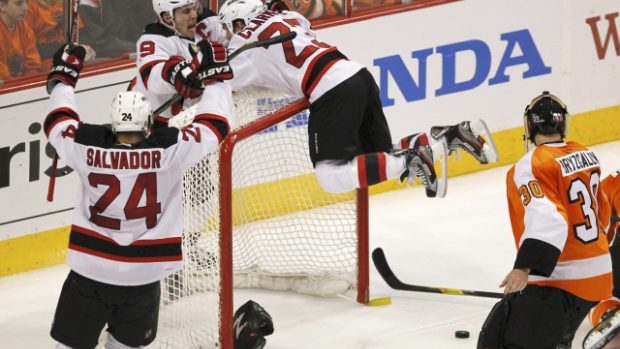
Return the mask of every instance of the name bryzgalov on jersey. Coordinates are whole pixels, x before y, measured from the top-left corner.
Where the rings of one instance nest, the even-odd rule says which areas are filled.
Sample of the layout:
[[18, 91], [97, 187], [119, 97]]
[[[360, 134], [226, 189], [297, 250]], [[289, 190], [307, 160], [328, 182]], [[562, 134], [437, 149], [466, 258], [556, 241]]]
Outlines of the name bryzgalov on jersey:
[[564, 177], [580, 171], [588, 169], [599, 166], [600, 163], [594, 152], [590, 151], [579, 151], [563, 157], [557, 158], [556, 160], [560, 165]]

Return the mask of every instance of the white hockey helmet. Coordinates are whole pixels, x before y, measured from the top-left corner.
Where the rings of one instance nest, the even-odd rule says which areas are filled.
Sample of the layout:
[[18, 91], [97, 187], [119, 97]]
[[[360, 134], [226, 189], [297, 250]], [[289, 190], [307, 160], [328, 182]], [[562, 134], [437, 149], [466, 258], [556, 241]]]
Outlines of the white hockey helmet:
[[131, 132], [141, 132], [146, 133], [150, 126], [152, 111], [150, 104], [144, 95], [141, 92], [128, 91], [124, 92], [119, 92], [114, 98], [111, 107], [111, 125], [114, 133]]
[[167, 13], [173, 20], [174, 16], [174, 10], [180, 8], [190, 5], [196, 5], [196, 0], [152, 0], [153, 9], [155, 12], [160, 22], [170, 29], [175, 30], [174, 24], [170, 25], [165, 22], [162, 17], [162, 13]]
[[260, 0], [227, 0], [221, 7], [219, 11], [219, 18], [220, 22], [227, 27], [230, 31], [234, 33], [233, 28], [234, 21], [243, 20], [246, 25], [254, 18], [266, 9], [266, 5]]

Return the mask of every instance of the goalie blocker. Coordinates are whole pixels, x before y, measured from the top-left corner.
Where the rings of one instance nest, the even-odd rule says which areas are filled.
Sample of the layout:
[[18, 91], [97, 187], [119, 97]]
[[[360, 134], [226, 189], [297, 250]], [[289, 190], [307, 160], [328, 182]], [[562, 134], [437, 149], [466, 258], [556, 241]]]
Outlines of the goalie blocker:
[[234, 349], [263, 349], [267, 341], [264, 337], [273, 333], [274, 329], [271, 317], [259, 304], [251, 300], [238, 308], [234, 315], [233, 332], [234, 330]]

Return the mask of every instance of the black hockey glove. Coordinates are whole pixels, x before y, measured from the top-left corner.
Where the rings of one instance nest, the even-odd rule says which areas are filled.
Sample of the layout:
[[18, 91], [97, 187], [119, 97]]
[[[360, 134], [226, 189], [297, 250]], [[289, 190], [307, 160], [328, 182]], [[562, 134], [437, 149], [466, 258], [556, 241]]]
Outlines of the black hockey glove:
[[81, 70], [83, 67], [83, 63], [86, 52], [83, 47], [70, 44], [65, 44], [59, 48], [53, 58], [53, 65], [48, 75], [46, 89], [49, 95], [55, 85], [60, 82], [70, 86], [75, 87]]
[[185, 98], [195, 98], [200, 96], [203, 91], [203, 86], [201, 80], [198, 78], [196, 68], [197, 68], [197, 64], [196, 60], [189, 61], [180, 56], [172, 56], [165, 64], [162, 70], [162, 78], [174, 86], [178, 94]]
[[236, 310], [234, 317], [234, 322], [233, 327], [234, 335], [234, 349], [260, 349], [264, 348], [266, 341], [264, 337], [273, 333], [274, 329], [271, 317], [258, 303], [250, 300]]
[[194, 45], [190, 45], [190, 51], [200, 63], [198, 76], [205, 86], [206, 85], [218, 81], [233, 79], [233, 72], [228, 62], [228, 54], [225, 46], [215, 41], [211, 42], [203, 40]]

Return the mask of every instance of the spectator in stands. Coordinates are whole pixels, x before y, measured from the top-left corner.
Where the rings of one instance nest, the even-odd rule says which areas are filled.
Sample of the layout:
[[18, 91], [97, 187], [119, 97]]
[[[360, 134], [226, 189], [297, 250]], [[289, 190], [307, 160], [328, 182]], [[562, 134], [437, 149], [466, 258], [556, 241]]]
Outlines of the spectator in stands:
[[42, 72], [41, 59], [36, 47], [36, 42], [34, 33], [30, 26], [26, 23], [25, 19], [28, 13], [28, 4], [27, 0], [0, 0], [0, 80], [6, 80], [10, 78], [39, 73]]
[[153, 13], [151, 2], [143, 0], [83, 0], [79, 7], [79, 14], [85, 25], [80, 31], [80, 42], [90, 45], [96, 50], [98, 57], [117, 57], [136, 51], [136, 43], [147, 23], [153, 22], [156, 18]]
[[[31, 0], [28, 4], [28, 15], [26, 20], [34, 32], [36, 37], [38, 50], [42, 61], [42, 65], [45, 70], [51, 69], [53, 55], [59, 47], [65, 43], [64, 8], [64, 0]], [[94, 59], [96, 55], [94, 50], [89, 45], [81, 45], [86, 49], [86, 61]], [[78, 27], [83, 27], [83, 23], [79, 21]]]

